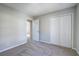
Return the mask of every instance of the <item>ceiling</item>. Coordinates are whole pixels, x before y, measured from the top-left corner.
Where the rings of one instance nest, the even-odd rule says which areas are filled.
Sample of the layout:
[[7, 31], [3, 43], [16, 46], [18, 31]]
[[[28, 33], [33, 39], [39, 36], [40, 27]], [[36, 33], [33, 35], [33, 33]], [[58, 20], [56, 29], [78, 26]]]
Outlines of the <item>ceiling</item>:
[[29, 16], [38, 16], [52, 12], [53, 12], [67, 8], [72, 7], [76, 5], [75, 3], [4, 3], [4, 5], [9, 6], [7, 7], [13, 8], [22, 12]]

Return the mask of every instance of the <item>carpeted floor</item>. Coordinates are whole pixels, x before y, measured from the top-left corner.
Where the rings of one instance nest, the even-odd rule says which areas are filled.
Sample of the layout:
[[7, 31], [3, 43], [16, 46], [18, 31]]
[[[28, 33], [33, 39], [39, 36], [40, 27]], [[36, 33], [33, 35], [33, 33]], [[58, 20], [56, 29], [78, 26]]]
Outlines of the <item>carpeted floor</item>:
[[34, 41], [30, 41], [29, 39], [28, 43], [22, 45], [9, 50], [4, 52], [0, 53], [0, 56], [77, 56], [79, 55], [75, 52], [77, 51], [72, 50], [72, 49], [58, 46], [50, 44], [40, 42]]

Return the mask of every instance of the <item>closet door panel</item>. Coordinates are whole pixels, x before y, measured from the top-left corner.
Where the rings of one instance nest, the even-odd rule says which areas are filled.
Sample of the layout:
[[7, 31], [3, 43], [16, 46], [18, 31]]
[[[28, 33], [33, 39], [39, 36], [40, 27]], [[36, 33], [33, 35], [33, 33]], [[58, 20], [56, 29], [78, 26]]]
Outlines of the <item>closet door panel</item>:
[[71, 14], [67, 15], [64, 15], [59, 18], [61, 18], [60, 21], [60, 45], [62, 46], [71, 48], [71, 44], [72, 46], [71, 41], [72, 43], [71, 36]]
[[53, 44], [59, 45], [59, 22], [58, 17], [53, 17], [55, 18], [51, 18], [50, 21], [50, 42]]

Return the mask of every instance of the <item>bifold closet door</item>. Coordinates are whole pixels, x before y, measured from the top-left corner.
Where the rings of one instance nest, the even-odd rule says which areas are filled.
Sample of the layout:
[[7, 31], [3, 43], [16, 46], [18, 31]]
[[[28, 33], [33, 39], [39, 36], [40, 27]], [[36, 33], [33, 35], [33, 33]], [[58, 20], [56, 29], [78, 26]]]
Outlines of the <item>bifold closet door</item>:
[[58, 17], [54, 17], [50, 19], [50, 43], [57, 45], [59, 45], [59, 18]]
[[71, 19], [72, 15], [70, 14], [66, 14], [68, 15], [64, 15], [56, 17], [52, 17], [50, 20], [50, 43], [57, 45], [66, 47], [71, 48], [72, 47], [72, 43], [71, 36], [72, 35], [71, 32], [71, 23], [72, 17]]
[[71, 23], [72, 17], [71, 19], [72, 15], [70, 14], [66, 14], [68, 15], [64, 15], [60, 17], [60, 45], [62, 46], [71, 48], [72, 47], [72, 43], [71, 36], [72, 35], [71, 32]]

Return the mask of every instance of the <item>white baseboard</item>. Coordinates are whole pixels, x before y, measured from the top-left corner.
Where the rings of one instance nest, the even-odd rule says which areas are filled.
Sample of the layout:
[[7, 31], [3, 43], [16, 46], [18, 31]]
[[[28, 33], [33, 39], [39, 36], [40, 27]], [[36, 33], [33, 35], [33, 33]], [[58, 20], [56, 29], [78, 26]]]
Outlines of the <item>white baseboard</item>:
[[78, 54], [79, 56], [79, 51], [75, 48], [73, 48]]
[[78, 54], [79, 56], [79, 51], [77, 50], [76, 50]]
[[39, 41], [42, 42], [46, 43], [51, 44], [50, 42], [43, 41]]
[[17, 45], [6, 48], [7, 49], [0, 50], [0, 53], [8, 50], [13, 48], [17, 47], [26, 43], [26, 41]]

